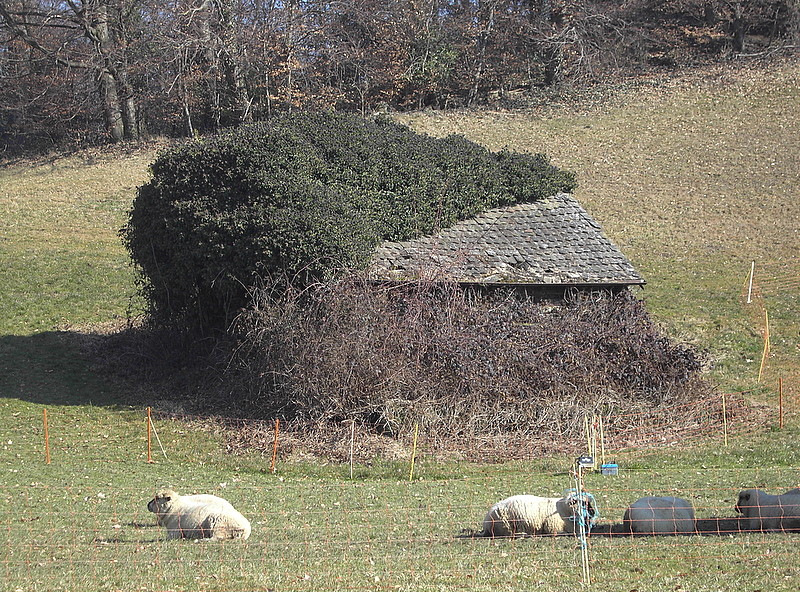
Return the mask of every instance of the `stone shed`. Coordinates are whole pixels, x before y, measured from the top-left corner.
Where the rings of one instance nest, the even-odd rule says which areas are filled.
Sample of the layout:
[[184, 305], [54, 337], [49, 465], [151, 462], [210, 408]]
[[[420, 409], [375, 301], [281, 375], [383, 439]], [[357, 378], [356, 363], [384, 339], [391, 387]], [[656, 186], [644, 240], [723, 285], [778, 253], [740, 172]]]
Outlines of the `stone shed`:
[[605, 291], [617, 292], [631, 286], [643, 286], [645, 282], [622, 252], [604, 235], [600, 226], [581, 206], [572, 195], [561, 193], [542, 200], [491, 210], [431, 235], [408, 241], [384, 243], [378, 247], [368, 271], [371, 281], [402, 282], [419, 280], [440, 281], [455, 281], [461, 285], [485, 288], [512, 287], [538, 298], [559, 299], [572, 290]]

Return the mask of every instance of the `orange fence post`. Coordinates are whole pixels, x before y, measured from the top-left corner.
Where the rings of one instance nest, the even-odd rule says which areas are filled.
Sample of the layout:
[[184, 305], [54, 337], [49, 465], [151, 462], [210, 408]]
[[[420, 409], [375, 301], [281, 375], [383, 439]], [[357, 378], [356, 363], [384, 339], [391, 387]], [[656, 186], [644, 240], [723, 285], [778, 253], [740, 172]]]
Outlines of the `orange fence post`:
[[46, 407], [43, 411], [44, 438], [45, 442], [45, 454], [46, 464], [50, 464], [51, 462], [49, 442], [48, 416]]
[[273, 451], [271, 463], [271, 473], [275, 473], [275, 469], [278, 445], [279, 427], [280, 420], [276, 418], [275, 423], [274, 438], [273, 447]]

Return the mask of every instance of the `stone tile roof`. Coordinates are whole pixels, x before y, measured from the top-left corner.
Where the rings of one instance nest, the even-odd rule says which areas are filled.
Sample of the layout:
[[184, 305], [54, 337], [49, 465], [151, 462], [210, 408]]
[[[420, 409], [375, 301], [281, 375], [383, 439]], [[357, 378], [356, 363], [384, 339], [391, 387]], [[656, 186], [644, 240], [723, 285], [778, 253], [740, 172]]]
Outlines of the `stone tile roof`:
[[388, 242], [379, 246], [369, 268], [369, 277], [374, 280], [404, 281], [424, 278], [433, 280], [442, 279], [464, 283], [491, 285], [502, 284], [531, 285], [621, 285], [644, 284], [643, 280], [620, 250], [604, 236], [600, 227], [570, 194], [559, 194], [539, 201], [491, 210], [432, 235], [402, 242]]

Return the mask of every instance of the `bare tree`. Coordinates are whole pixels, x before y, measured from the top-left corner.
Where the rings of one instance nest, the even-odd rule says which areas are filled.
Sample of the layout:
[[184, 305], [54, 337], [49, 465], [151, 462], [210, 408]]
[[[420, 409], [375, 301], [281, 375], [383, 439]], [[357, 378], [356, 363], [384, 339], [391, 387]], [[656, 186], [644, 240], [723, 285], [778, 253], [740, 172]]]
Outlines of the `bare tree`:
[[499, 0], [479, 0], [475, 20], [475, 42], [476, 48], [472, 81], [467, 98], [467, 106], [472, 105], [478, 96], [481, 86], [485, 84], [487, 72], [487, 51], [493, 35], [495, 26], [495, 13]]
[[578, 84], [651, 67], [673, 66], [685, 55], [711, 59], [752, 51], [757, 43], [768, 52], [796, 44], [800, 36], [800, 0], [633, 0], [623, 3], [598, 0], [143, 0], [0, 0], [0, 132], [9, 144], [38, 138], [56, 142], [136, 139], [147, 127], [158, 133], [192, 135], [265, 118], [278, 111], [319, 108], [359, 111], [366, 116], [380, 104], [401, 109], [474, 105], [513, 89], [515, 96], [564, 81]]
[[135, 99], [127, 78], [125, 67], [124, 48], [119, 42], [120, 13], [113, 14], [116, 20], [112, 19], [113, 6], [109, 0], [68, 0], [64, 3], [51, 4], [36, 0], [0, 0], [0, 24], [8, 31], [10, 40], [23, 43], [54, 65], [72, 70], [83, 71], [94, 80], [101, 99], [105, 128], [111, 140], [117, 142], [126, 139], [137, 139], [139, 132], [137, 122]]

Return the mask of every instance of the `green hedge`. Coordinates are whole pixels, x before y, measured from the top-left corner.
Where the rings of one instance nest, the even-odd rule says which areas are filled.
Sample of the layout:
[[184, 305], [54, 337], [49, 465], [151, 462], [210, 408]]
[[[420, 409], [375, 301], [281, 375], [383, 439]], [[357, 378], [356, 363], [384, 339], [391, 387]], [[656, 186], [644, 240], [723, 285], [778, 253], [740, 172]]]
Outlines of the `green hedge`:
[[373, 121], [343, 114], [295, 114], [248, 126], [207, 139], [194, 141], [162, 153], [151, 166], [152, 180], [140, 188], [122, 236], [134, 262], [140, 270], [152, 316], [159, 322], [179, 321], [194, 326], [224, 328], [238, 310], [248, 306], [248, 288], [284, 277], [302, 284], [331, 277], [340, 270], [363, 267], [379, 242], [404, 240], [429, 233], [494, 207], [535, 200], [575, 187], [574, 175], [551, 166], [545, 156], [490, 151], [457, 135], [441, 139], [415, 133], [387, 119]]

